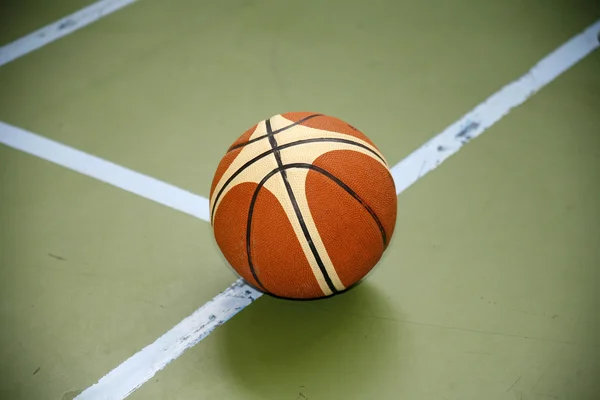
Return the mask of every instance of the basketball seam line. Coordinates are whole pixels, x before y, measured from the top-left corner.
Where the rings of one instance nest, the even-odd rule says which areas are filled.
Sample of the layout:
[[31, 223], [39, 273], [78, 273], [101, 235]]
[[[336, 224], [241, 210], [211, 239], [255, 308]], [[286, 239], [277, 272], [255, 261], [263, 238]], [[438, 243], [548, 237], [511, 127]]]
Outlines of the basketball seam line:
[[287, 177], [287, 174], [284, 168], [279, 149], [271, 127], [270, 119], [265, 121], [267, 132], [269, 136], [269, 141], [274, 151], [274, 156], [281, 171], [280, 172], [289, 197], [294, 209], [295, 213], [304, 235], [322, 274], [329, 288], [334, 294], [338, 292], [327, 271], [318, 251], [315, 246], [307, 227], [290, 183]]
[[265, 157], [277, 151], [288, 148], [308, 143], [331, 142], [344, 143], [362, 148], [370, 152], [385, 163], [385, 161], [380, 154], [367, 146], [350, 139], [332, 138], [325, 138], [319, 137], [317, 138], [303, 139], [293, 142], [287, 143], [282, 145], [278, 145], [270, 150], [264, 152], [253, 158], [241, 166], [230, 176], [217, 193], [212, 207], [210, 219], [213, 221], [216, 208], [215, 207], [223, 192], [236, 177], [242, 172], [256, 162]]
[[309, 169], [318, 172], [332, 180], [352, 197], [362, 205], [365, 210], [369, 213], [378, 227], [382, 236], [383, 246], [385, 250], [387, 243], [387, 234], [379, 218], [372, 208], [351, 188], [345, 183], [330, 172], [320, 167], [310, 164], [308, 165], [313, 165]]
[[[322, 114], [312, 114], [284, 127], [278, 129], [272, 132], [273, 135], [277, 134], [293, 127], [313, 118], [320, 116], [325, 116]], [[228, 153], [234, 150], [256, 142], [269, 137], [269, 133], [263, 135], [239, 144], [230, 147], [227, 152]]]
[[[261, 289], [268, 293], [270, 293], [265, 287], [259, 279], [255, 269], [252, 261], [251, 242], [251, 232], [252, 220], [256, 201], [259, 192], [262, 187], [260, 183], [255, 190], [249, 206], [247, 222], [246, 231], [246, 245], [248, 265], [252, 275]], [[260, 182], [266, 182], [266, 179]]]

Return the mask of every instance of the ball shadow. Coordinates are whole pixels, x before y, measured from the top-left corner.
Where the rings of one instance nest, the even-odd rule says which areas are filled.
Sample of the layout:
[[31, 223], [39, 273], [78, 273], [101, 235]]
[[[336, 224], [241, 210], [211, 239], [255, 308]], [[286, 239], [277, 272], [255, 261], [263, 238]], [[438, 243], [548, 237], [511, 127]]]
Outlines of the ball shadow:
[[328, 299], [309, 301], [293, 301], [264, 296], [251, 307], [241, 312], [224, 327], [216, 342], [221, 368], [229, 380], [249, 395], [264, 399], [277, 398], [308, 399], [313, 398], [372, 398], [378, 391], [378, 383], [391, 378], [390, 368], [395, 376], [401, 372], [404, 352], [400, 347], [406, 348], [406, 329], [400, 334], [399, 325], [388, 317], [398, 317], [398, 309], [392, 310], [384, 297], [368, 282], [363, 282], [346, 292]]

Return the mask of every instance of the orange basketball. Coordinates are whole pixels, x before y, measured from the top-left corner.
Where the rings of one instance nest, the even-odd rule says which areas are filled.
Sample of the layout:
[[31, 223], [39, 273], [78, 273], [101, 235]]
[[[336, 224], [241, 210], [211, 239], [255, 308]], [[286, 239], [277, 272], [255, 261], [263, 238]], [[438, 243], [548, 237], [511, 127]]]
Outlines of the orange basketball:
[[397, 200], [394, 183], [387, 163], [380, 151], [365, 135], [342, 120], [326, 115], [304, 112], [292, 112], [274, 116], [253, 126], [234, 142], [222, 159], [215, 173], [210, 192], [210, 215], [216, 242], [228, 262], [249, 284], [266, 293], [279, 297], [294, 299], [313, 299], [329, 296], [346, 290], [362, 279], [378, 262], [389, 243], [395, 228]]

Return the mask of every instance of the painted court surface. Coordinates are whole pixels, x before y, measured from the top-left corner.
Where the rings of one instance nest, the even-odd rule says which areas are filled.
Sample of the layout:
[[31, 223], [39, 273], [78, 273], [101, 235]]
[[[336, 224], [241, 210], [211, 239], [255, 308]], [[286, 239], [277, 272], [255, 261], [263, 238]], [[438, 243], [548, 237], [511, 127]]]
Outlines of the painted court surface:
[[[495, 400], [598, 399], [600, 395], [600, 185], [600, 52], [595, 50], [439, 167], [400, 194], [396, 232], [388, 252], [366, 282], [347, 293], [324, 301], [296, 302], [261, 297], [134, 391], [128, 399], [178, 399], [285, 400], [352, 399]], [[313, 111], [337, 116], [367, 133], [393, 166], [502, 87], [521, 76], [538, 61], [600, 18], [600, 8], [591, 1], [473, 1], [303, 1], [228, 0], [216, 2], [140, 0], [60, 39], [0, 67], [0, 120], [206, 197], [217, 164], [231, 142], [257, 121], [285, 111]], [[217, 249], [207, 222], [7, 146], [0, 146], [0, 399], [72, 399], [236, 281]], [[0, 11], [0, 46], [6, 45], [93, 2], [66, 0], [51, 3], [29, 0], [4, 2]]]

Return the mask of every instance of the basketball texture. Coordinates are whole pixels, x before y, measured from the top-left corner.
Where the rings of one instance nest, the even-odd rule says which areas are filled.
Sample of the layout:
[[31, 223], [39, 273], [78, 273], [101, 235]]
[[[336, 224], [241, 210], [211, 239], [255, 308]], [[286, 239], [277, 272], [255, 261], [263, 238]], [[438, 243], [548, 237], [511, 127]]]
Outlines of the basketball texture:
[[395, 228], [397, 200], [394, 183], [387, 163], [380, 151], [364, 134], [340, 119], [320, 114], [305, 112], [292, 112], [274, 116], [257, 124], [240, 136], [227, 151], [216, 169], [210, 192], [211, 223], [217, 244], [228, 262], [249, 284], [264, 292], [280, 297], [295, 299], [313, 299], [329, 296], [345, 290], [361, 280], [378, 262], [389, 243]]

